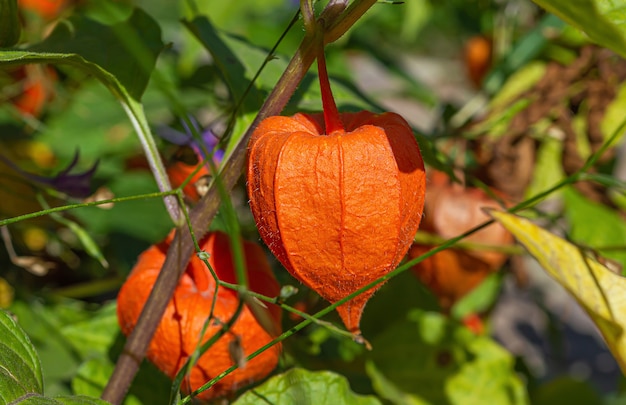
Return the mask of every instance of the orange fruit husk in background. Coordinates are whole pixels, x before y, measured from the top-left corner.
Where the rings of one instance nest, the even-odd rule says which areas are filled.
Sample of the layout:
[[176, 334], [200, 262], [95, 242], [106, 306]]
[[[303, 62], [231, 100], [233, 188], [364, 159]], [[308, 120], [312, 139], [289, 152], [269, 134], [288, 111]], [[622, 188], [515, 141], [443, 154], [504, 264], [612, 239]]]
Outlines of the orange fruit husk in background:
[[[489, 266], [483, 261], [460, 249], [451, 248], [437, 253], [414, 266], [413, 270], [420, 280], [434, 293], [443, 309], [447, 309], [479, 285], [491, 272]], [[409, 249], [409, 259], [415, 259], [430, 250], [434, 247], [415, 244]]]
[[55, 95], [54, 84], [57, 80], [56, 72], [51, 67], [44, 67], [37, 65], [25, 65], [10, 73], [15, 80], [19, 80], [22, 84], [20, 93], [11, 98], [12, 104], [24, 114], [39, 117], [42, 113], [46, 105]]
[[[220, 329], [222, 324], [228, 322], [235, 312], [239, 298], [235, 291], [220, 286], [214, 297], [215, 282], [205, 264], [194, 255], [185, 270], [148, 349], [147, 358], [169, 377], [173, 378], [199, 344], [199, 337], [215, 298], [214, 321], [210, 321], [202, 341], [206, 341]], [[229, 331], [201, 356], [182, 384], [183, 392], [189, 393], [242, 359], [234, 359], [229, 348], [238, 340], [244, 356], [249, 355], [271, 341], [274, 333], [279, 333], [281, 326], [281, 311], [276, 305], [267, 304], [267, 318], [272, 324], [273, 333], [267, 331], [246, 304], [236, 321]], [[166, 253], [173, 238], [173, 232], [164, 242], [154, 245], [140, 255], [139, 259], [119, 293], [117, 311], [119, 323], [123, 333], [128, 336], [134, 327], [164, 262]], [[274, 345], [219, 381], [215, 386], [199, 395], [200, 399], [207, 400], [230, 395], [239, 389], [264, 378], [276, 367], [280, 353], [280, 345]], [[261, 247], [251, 242], [244, 242], [244, 251], [250, 290], [268, 296], [278, 296], [280, 287], [273, 274]], [[220, 280], [235, 284], [236, 280], [227, 234], [212, 232], [200, 241], [200, 247], [210, 255], [209, 262]]]
[[[492, 250], [469, 250], [457, 248], [450, 248], [437, 253], [414, 266], [413, 270], [420, 280], [429, 287], [438, 298], [443, 309], [447, 309], [476, 287], [490, 273], [499, 269], [509, 257], [506, 253]], [[429, 173], [431, 180], [424, 210], [424, 218], [420, 229], [447, 239], [455, 237], [491, 219], [482, 209], [487, 208], [502, 209], [501, 205], [482, 190], [451, 183], [446, 174], [434, 171]], [[494, 246], [504, 246], [513, 244], [513, 236], [499, 224], [492, 224], [474, 233], [461, 241]], [[434, 246], [414, 244], [409, 251], [409, 257], [413, 259], [430, 250]]]
[[71, 2], [70, 0], [18, 0], [18, 7], [21, 9], [30, 11], [40, 16], [46, 20], [51, 20], [57, 18], [60, 14]]
[[472, 313], [465, 316], [461, 321], [466, 327], [476, 335], [482, 335], [486, 333], [486, 328], [484, 323], [481, 317], [478, 314]]
[[476, 87], [480, 87], [486, 74], [489, 72], [492, 62], [492, 50], [493, 46], [491, 40], [484, 36], [478, 35], [470, 38], [464, 45], [464, 59], [467, 75], [470, 80]]
[[[194, 153], [195, 163], [185, 161], [188, 160], [185, 156], [174, 156], [173, 160], [167, 165], [166, 170], [169, 179], [173, 188], [177, 188], [195, 171], [197, 167], [202, 161], [202, 157], [194, 152], [191, 148], [186, 148], [188, 152], [183, 153]], [[210, 176], [210, 171], [208, 165], [205, 164], [197, 171], [183, 189], [183, 193], [188, 200], [194, 203], [198, 202], [202, 196], [198, 190], [199, 181], [204, 178]]]
[[[250, 205], [261, 236], [272, 252], [291, 274], [333, 304], [392, 271], [406, 254], [420, 223], [425, 196], [425, 172], [419, 147], [408, 124], [402, 117], [394, 113], [377, 114], [364, 111], [356, 113], [342, 113], [340, 117], [342, 127], [325, 135], [323, 114], [297, 114], [292, 117], [275, 116], [263, 120], [253, 133], [249, 146], [247, 177]], [[360, 335], [359, 325], [364, 306], [377, 288], [372, 288], [340, 306], [337, 310], [348, 330]]]

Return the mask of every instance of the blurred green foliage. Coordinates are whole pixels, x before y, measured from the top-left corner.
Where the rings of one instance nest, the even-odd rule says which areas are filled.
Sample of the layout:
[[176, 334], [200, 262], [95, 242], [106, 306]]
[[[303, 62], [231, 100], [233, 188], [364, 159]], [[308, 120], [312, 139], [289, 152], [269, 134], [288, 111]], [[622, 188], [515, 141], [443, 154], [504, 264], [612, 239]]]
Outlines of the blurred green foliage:
[[[248, 1], [199, 0], [194, 2], [88, 0], [68, 3], [53, 20], [23, 10], [24, 33], [17, 49], [0, 49], [0, 154], [27, 172], [53, 177], [79, 152], [78, 173], [98, 162], [90, 191], [118, 198], [111, 207], [85, 206], [45, 216], [12, 222], [0, 256], [1, 303], [18, 318], [19, 327], [3, 312], [1, 337], [18, 336], [19, 346], [33, 358], [15, 374], [20, 381], [29, 381], [28, 392], [49, 396], [86, 395], [98, 397], [110, 376], [124, 340], [117, 325], [115, 295], [139, 255], [148, 246], [164, 238], [173, 227], [127, 110], [143, 118], [166, 165], [173, 164], [179, 146], [158, 135], [164, 126], [181, 129], [181, 120], [191, 115], [220, 138], [219, 148], [230, 151], [248, 127], [305, 34], [298, 18], [271, 56], [269, 52], [297, 14], [298, 2], [284, 0]], [[555, 17], [522, 0], [499, 1], [477, 0], [408, 0], [399, 5], [381, 1], [345, 36], [327, 49], [333, 91], [341, 110], [387, 110], [389, 98], [412, 103], [427, 112], [434, 124], [417, 134], [428, 166], [448, 171], [465, 169], [468, 181], [481, 181], [478, 153], [470, 146], [505, 138], [518, 117], [527, 113], [544, 94], [532, 94], [551, 65], [574, 62], [590, 41]], [[326, 397], [346, 403], [479, 404], [555, 403], [558, 399], [581, 403], [606, 401], [590, 383], [565, 377], [546, 383], [489, 336], [488, 319], [511, 272], [494, 275], [447, 314], [442, 314], [433, 294], [407, 270], [385, 284], [366, 307], [361, 330], [373, 346], [372, 352], [322, 324], [314, 324], [283, 341], [284, 354], [276, 374], [255, 389], [245, 391], [235, 403], [251, 403], [263, 399], [283, 404], [321, 401]], [[615, 155], [597, 171], [613, 182], [602, 203], [570, 189], [552, 194], [565, 204], [562, 213], [535, 211], [529, 214], [552, 223], [568, 222], [568, 236], [577, 243], [624, 265], [623, 180], [614, 178]], [[43, 210], [42, 199], [53, 208], [86, 201], [35, 183], [0, 161], [0, 222]], [[544, 191], [568, 175], [562, 169], [563, 141], [543, 135], [556, 123], [550, 108], [528, 128], [535, 154], [529, 183], [521, 186], [524, 199]], [[465, 42], [476, 34], [494, 39], [489, 74], [481, 89], [468, 83], [462, 62]], [[166, 403], [170, 382], [149, 363], [144, 362], [125, 404]], [[322, 102], [314, 70], [304, 79], [283, 113], [320, 110]], [[464, 101], [449, 97], [424, 74], [417, 74], [409, 62], [426, 58], [449, 81], [460, 79]], [[287, 304], [302, 304], [311, 315], [328, 305], [291, 278], [276, 260], [272, 262], [279, 281], [301, 289]], [[623, 84], [615, 82], [616, 94], [603, 106], [608, 111], [601, 125], [607, 139], [623, 124]], [[241, 183], [230, 194], [245, 238], [259, 240]], [[381, 89], [359, 80], [363, 61], [382, 68], [384, 79], [399, 85]], [[591, 38], [622, 53], [623, 27], [588, 31]], [[588, 0], [589, 16], [573, 24], [586, 29], [601, 17], [602, 25], [613, 23], [616, 10], [597, 10]], [[31, 110], [25, 111], [18, 101], [32, 83], [45, 83]], [[485, 318], [487, 333], [474, 333], [462, 323], [465, 316], [476, 313]], [[15, 259], [11, 249], [20, 257], [36, 258], [28, 263], [51, 265], [47, 274], [36, 274], [34, 266]], [[575, 19], [565, 1], [537, 1], [563, 10], [562, 18]], [[0, 345], [0, 367], [16, 354], [12, 347]], [[19, 70], [24, 61], [46, 63], [51, 69]], [[61, 397], [58, 403], [98, 403], [85, 397]], [[618, 403], [621, 394], [616, 388], [605, 403]], [[224, 215], [220, 212], [211, 227], [225, 227]], [[134, 43], [121, 27], [141, 33]], [[285, 331], [300, 322], [285, 315]], [[587, 119], [582, 108], [569, 111], [581, 120]], [[5, 392], [5, 375], [0, 373], [0, 399]], [[340, 324], [334, 312], [323, 320]], [[577, 97], [569, 93], [558, 101], [568, 102]], [[573, 93], [585, 83], [572, 81]], [[251, 81], [267, 58], [267, 66]], [[621, 35], [607, 40], [615, 29]], [[588, 145], [584, 159], [593, 152]]]

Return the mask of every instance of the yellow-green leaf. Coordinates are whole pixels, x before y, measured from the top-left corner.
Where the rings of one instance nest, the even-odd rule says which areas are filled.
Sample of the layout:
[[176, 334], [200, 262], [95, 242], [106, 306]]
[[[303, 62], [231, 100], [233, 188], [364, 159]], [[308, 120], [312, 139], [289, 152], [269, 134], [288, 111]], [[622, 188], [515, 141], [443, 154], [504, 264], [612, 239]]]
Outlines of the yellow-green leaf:
[[584, 31], [593, 41], [626, 57], [626, 8], [622, 1], [600, 0], [532, 0], [537, 4], [572, 25]]
[[626, 325], [626, 278], [616, 274], [587, 255], [578, 247], [523, 218], [508, 213], [493, 211], [490, 215], [513, 234], [517, 239], [554, 279], [573, 295], [578, 302], [586, 311], [600, 330], [609, 348], [619, 364], [623, 372], [626, 372], [626, 339], [624, 335], [624, 325]]

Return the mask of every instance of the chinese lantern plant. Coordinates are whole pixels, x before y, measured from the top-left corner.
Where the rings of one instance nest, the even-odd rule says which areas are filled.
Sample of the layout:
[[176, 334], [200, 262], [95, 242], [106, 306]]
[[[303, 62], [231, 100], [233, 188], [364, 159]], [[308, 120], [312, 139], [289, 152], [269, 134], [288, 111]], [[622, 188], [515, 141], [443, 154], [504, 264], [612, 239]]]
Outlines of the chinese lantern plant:
[[[169, 377], [173, 379], [197, 347], [219, 331], [234, 315], [240, 299], [235, 291], [219, 285], [215, 294], [216, 283], [209, 270], [199, 258], [194, 256], [189, 262], [149, 346], [147, 358]], [[273, 330], [267, 331], [246, 304], [227, 334], [221, 337], [199, 358], [182, 384], [183, 392], [188, 393], [197, 389], [211, 379], [267, 344], [281, 328], [281, 311], [276, 305], [268, 304], [267, 314]], [[164, 262], [166, 253], [173, 238], [173, 232], [166, 240], [151, 247], [141, 254], [138, 261], [118, 295], [118, 320], [123, 333], [128, 336], [134, 327]], [[208, 390], [201, 393], [198, 399], [207, 400], [228, 396], [240, 389], [264, 378], [276, 367], [280, 352], [280, 345], [274, 345], [226, 376]], [[279, 295], [280, 287], [273, 274], [263, 251], [259, 245], [244, 241], [243, 247], [250, 290], [271, 297]], [[237, 283], [227, 234], [212, 231], [199, 242], [200, 246], [209, 256], [208, 262], [220, 280], [229, 283]], [[201, 343], [199, 339], [206, 321], [211, 313], [213, 318], [209, 321]], [[234, 354], [239, 348], [241, 353], [239, 358]]]
[[46, 66], [32, 65], [25, 65], [8, 72], [10, 77], [14, 84], [10, 89], [9, 97], [12, 104], [23, 114], [30, 116], [37, 117], [41, 116], [44, 111], [46, 106], [55, 96], [55, 90], [54, 86], [57, 81], [57, 75], [54, 69]]
[[[292, 275], [331, 303], [336, 303], [386, 275], [396, 267], [405, 255], [418, 228], [422, 214], [425, 192], [425, 172], [419, 147], [407, 122], [397, 114], [389, 112], [378, 114], [367, 111], [339, 114], [330, 89], [322, 48], [320, 44], [317, 60], [324, 113], [312, 114], [298, 113], [291, 117], [275, 116], [263, 120], [253, 132], [249, 145], [247, 176], [250, 205], [261, 237], [277, 258]], [[358, 340], [362, 340], [359, 326], [364, 306], [381, 283], [338, 306], [337, 310], [345, 326]]]
[[[412, 270], [422, 282], [430, 288], [437, 297], [442, 308], [446, 310], [481, 283], [490, 273], [500, 269], [509, 256], [505, 253], [492, 248], [510, 245], [514, 242], [512, 235], [499, 224], [491, 224], [485, 228], [478, 230], [462, 240], [464, 242], [484, 246], [484, 249], [471, 249], [451, 248], [438, 252], [415, 265]], [[482, 209], [486, 208], [502, 209], [501, 205], [484, 191], [477, 188], [467, 187], [451, 182], [446, 174], [439, 172], [431, 172], [429, 189], [424, 210], [424, 218], [421, 229], [445, 239], [456, 237], [491, 219]], [[434, 246], [415, 243], [409, 251], [409, 257], [413, 259], [431, 250]]]
[[68, 0], [18, 0], [18, 4], [19, 8], [35, 14], [41, 18], [48, 21], [53, 20], [58, 17], [65, 9], [71, 5], [72, 1]]
[[169, 128], [163, 131], [161, 136], [176, 144], [180, 145], [171, 157], [166, 169], [168, 177], [173, 188], [177, 188], [184, 184], [183, 194], [188, 203], [196, 204], [207, 191], [211, 176], [211, 163], [204, 158], [209, 153], [215, 168], [220, 165], [224, 156], [224, 151], [217, 148], [219, 140], [210, 129], [202, 131], [195, 120], [190, 119], [190, 125], [194, 125], [195, 131], [201, 136], [201, 142], [195, 139], [192, 131], [187, 124], [184, 124], [186, 132], [182, 132]]
[[203, 157], [190, 148], [181, 148], [173, 157], [166, 168], [167, 174], [173, 188], [177, 188], [187, 181], [186, 185], [183, 188], [183, 192], [186, 199], [192, 203], [196, 203], [203, 195], [208, 183], [210, 176], [210, 171], [207, 163], [198, 168], [198, 165], [202, 164]]
[[471, 82], [476, 88], [480, 88], [485, 77], [491, 68], [492, 62], [493, 45], [492, 40], [485, 36], [477, 35], [468, 39], [464, 45], [463, 52], [464, 62], [467, 76]]

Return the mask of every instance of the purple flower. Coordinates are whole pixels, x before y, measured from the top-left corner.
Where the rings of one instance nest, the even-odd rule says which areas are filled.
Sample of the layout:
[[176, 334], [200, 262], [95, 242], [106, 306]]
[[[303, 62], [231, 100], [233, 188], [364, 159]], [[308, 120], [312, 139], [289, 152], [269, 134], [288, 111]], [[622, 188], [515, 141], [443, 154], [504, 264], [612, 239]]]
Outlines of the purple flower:
[[96, 161], [92, 167], [86, 171], [72, 174], [70, 173], [75, 167], [79, 160], [79, 153], [77, 150], [70, 164], [56, 175], [52, 177], [43, 176], [28, 172], [23, 170], [9, 159], [7, 157], [0, 154], [0, 160], [12, 169], [31, 182], [49, 187], [72, 197], [79, 198], [85, 198], [91, 195], [91, 181], [100, 161]]
[[[162, 138], [171, 143], [182, 146], [187, 146], [191, 148], [200, 156], [204, 159], [207, 157], [205, 150], [213, 153], [213, 159], [216, 164], [220, 164], [224, 156], [224, 151], [220, 149], [215, 149], [219, 142], [219, 138], [208, 128], [203, 130], [198, 123], [193, 117], [189, 116], [189, 121], [193, 127], [193, 129], [189, 127], [187, 121], [180, 120], [185, 132], [183, 132], [167, 126], [160, 126], [155, 132]], [[193, 136], [194, 132], [200, 135], [200, 141]]]

